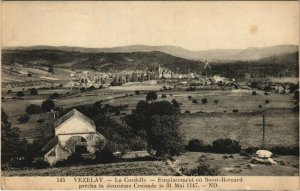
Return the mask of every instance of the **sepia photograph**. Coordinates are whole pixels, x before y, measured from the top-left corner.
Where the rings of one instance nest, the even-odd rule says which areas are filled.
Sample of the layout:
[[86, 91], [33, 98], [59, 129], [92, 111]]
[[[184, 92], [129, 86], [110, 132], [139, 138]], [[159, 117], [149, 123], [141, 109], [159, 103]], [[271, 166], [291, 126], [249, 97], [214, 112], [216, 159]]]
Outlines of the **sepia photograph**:
[[[158, 181], [171, 183], [174, 179], [164, 179], [165, 176], [208, 176], [207, 182], [243, 182], [243, 176], [299, 176], [299, 1], [215, 1], [177, 1], [137, 2], [89, 1], [85, 2], [53, 1], [3, 1], [2, 5], [1, 65], [1, 177], [114, 176], [124, 176], [123, 182], [143, 182], [143, 176], [160, 176]], [[201, 188], [194, 185], [181, 186], [175, 188]], [[221, 175], [223, 179], [213, 179]], [[135, 175], [142, 178], [129, 178]]]

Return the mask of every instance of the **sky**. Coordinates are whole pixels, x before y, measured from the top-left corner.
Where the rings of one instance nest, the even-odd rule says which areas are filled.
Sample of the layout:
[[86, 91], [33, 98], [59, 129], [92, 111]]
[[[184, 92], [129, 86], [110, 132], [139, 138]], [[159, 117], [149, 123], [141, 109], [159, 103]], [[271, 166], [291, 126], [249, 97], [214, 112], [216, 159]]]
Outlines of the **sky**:
[[128, 1], [122, 2], [101, 2], [91, 1], [85, 2], [69, 1], [59, 2], [55, 1], [35, 2], [14, 2], [4, 1], [2, 5], [2, 47], [40, 45], [94, 47], [96, 48], [132, 45], [173, 45], [192, 50], [221, 49], [232, 49], [252, 47], [259, 47], [283, 44], [299, 44], [299, 3], [295, 1], [287, 2], [273, 1], [235, 2], [221, 1], [211, 2], [203, 1], [181, 2], [177, 1], [173, 2], [132, 2]]

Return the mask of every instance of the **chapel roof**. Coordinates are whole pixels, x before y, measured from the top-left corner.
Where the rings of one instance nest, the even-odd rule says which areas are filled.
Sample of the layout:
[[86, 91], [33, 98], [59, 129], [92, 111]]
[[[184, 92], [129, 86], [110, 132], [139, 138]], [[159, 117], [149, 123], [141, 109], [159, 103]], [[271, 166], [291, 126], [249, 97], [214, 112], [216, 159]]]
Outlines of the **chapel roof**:
[[73, 109], [67, 113], [63, 116], [54, 122], [54, 126], [55, 128], [59, 126], [67, 120], [72, 117], [75, 116], [84, 120], [91, 124], [93, 126], [95, 126], [94, 121], [89, 118], [77, 110], [75, 109]]

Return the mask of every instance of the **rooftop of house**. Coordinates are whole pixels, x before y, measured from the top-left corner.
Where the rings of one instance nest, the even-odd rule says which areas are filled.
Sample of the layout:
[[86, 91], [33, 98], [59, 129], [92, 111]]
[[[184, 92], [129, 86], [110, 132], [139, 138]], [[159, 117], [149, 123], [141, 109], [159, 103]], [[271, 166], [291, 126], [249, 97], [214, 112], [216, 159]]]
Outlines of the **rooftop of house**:
[[63, 116], [57, 120], [55, 121], [54, 126], [55, 128], [59, 126], [67, 120], [72, 117], [75, 116], [83, 119], [89, 123], [93, 126], [95, 126], [94, 121], [89, 118], [77, 110], [75, 109], [73, 109], [67, 113]]
[[57, 145], [59, 141], [58, 142], [58, 137], [56, 136], [48, 142], [42, 149], [42, 153], [48, 153], [53, 147]]

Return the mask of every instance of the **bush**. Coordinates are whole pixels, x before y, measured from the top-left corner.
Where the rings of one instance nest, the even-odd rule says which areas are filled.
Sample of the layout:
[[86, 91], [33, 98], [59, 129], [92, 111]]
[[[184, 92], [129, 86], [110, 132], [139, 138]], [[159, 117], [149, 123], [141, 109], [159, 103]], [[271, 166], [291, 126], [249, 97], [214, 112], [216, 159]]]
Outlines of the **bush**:
[[55, 99], [59, 98], [59, 94], [58, 93], [54, 93], [50, 95], [49, 98], [50, 99]]
[[69, 166], [73, 164], [76, 164], [86, 162], [80, 155], [72, 154], [72, 155], [67, 158], [67, 159], [62, 161], [58, 161], [54, 166], [58, 167], [62, 167]]
[[54, 73], [54, 70], [52, 66], [48, 69], [49, 74], [50, 73]]
[[18, 91], [20, 92], [17, 92], [17, 96], [19, 97], [23, 97], [25, 95], [22, 91]]
[[53, 101], [49, 99], [47, 100], [42, 102], [41, 107], [43, 111], [48, 112], [52, 110], [54, 107], [55, 109], [55, 105]]
[[211, 165], [205, 164], [201, 164], [197, 166], [197, 168], [185, 171], [186, 170], [183, 170], [184, 174], [188, 176], [215, 176], [220, 175], [220, 173], [218, 169], [210, 166]]
[[22, 124], [27, 123], [29, 121], [30, 117], [28, 115], [24, 115], [19, 118], [18, 119], [19, 123]]
[[80, 87], [80, 92], [85, 92], [86, 89], [83, 87], [81, 89]]
[[136, 90], [135, 93], [135, 95], [140, 95], [140, 91]]
[[253, 90], [252, 95], [256, 95], [256, 91], [254, 91]]
[[97, 152], [96, 155], [96, 161], [102, 163], [109, 163], [114, 162], [116, 161], [116, 157], [114, 156], [112, 152], [104, 148], [101, 152]]
[[42, 113], [42, 108], [40, 106], [33, 104], [32, 104], [27, 107], [26, 108], [26, 113], [30, 114], [29, 115], [33, 114], [37, 114]]
[[13, 158], [9, 161], [9, 165], [16, 168], [22, 168], [30, 166], [31, 162], [23, 157], [15, 157], [17, 158]]
[[90, 90], [94, 90], [97, 89], [93, 86], [91, 86], [87, 89]]
[[250, 156], [255, 154], [258, 149], [259, 151], [259, 148], [257, 147], [248, 147], [248, 148], [241, 150], [240, 153], [242, 156]]
[[202, 140], [196, 139], [192, 139], [188, 142], [188, 146], [187, 144], [186, 148], [189, 152], [190, 151], [195, 151], [195, 152], [199, 151], [203, 151], [204, 144]]
[[271, 148], [271, 150], [274, 154], [281, 155], [290, 155], [299, 156], [299, 146], [290, 147], [286, 146], [278, 146]]
[[299, 113], [299, 105], [295, 106], [292, 110], [293, 112], [298, 113]]
[[193, 99], [192, 102], [193, 103], [197, 104], [199, 102], [195, 99]]
[[173, 105], [179, 112], [180, 108], [180, 103], [177, 102], [176, 99], [173, 99], [172, 102]]
[[209, 103], [208, 102], [207, 98], [204, 98], [201, 100], [203, 104]]
[[190, 87], [185, 90], [187, 91], [195, 91], [196, 89], [196, 87]]
[[137, 136], [136, 137], [129, 139], [129, 146], [132, 151], [136, 151], [145, 150], [147, 148], [147, 144], [146, 141], [141, 138], [142, 137]]
[[148, 101], [157, 100], [157, 95], [155, 91], [150, 91], [147, 93], [146, 100]]
[[239, 153], [241, 149], [241, 145], [240, 145], [239, 141], [233, 140], [229, 138], [225, 139], [219, 139], [214, 141], [212, 147], [213, 151], [217, 153], [229, 153], [227, 154], [235, 153]]
[[186, 111], [184, 112], [186, 113], [192, 113], [188, 110]]
[[234, 109], [233, 112], [238, 112], [238, 110], [236, 109]]
[[265, 103], [268, 104], [271, 102], [269, 100], [265, 100]]
[[162, 98], [166, 98], [167, 97], [166, 94], [162, 94], [161, 96]]
[[192, 98], [192, 96], [189, 95], [188, 98], [190, 101]]
[[7, 92], [8, 94], [12, 93], [12, 90], [8, 90]]
[[294, 97], [294, 99], [299, 101], [299, 91], [296, 91], [294, 94], [293, 99]]
[[35, 158], [34, 158], [31, 165], [34, 167], [38, 169], [42, 169], [50, 166], [49, 165], [46, 161], [45, 161], [43, 157], [37, 157]]
[[217, 104], [219, 103], [219, 100], [214, 100], [214, 103]]
[[31, 89], [30, 90], [30, 94], [33, 95], [38, 95], [38, 90], [34, 88], [33, 88]]

